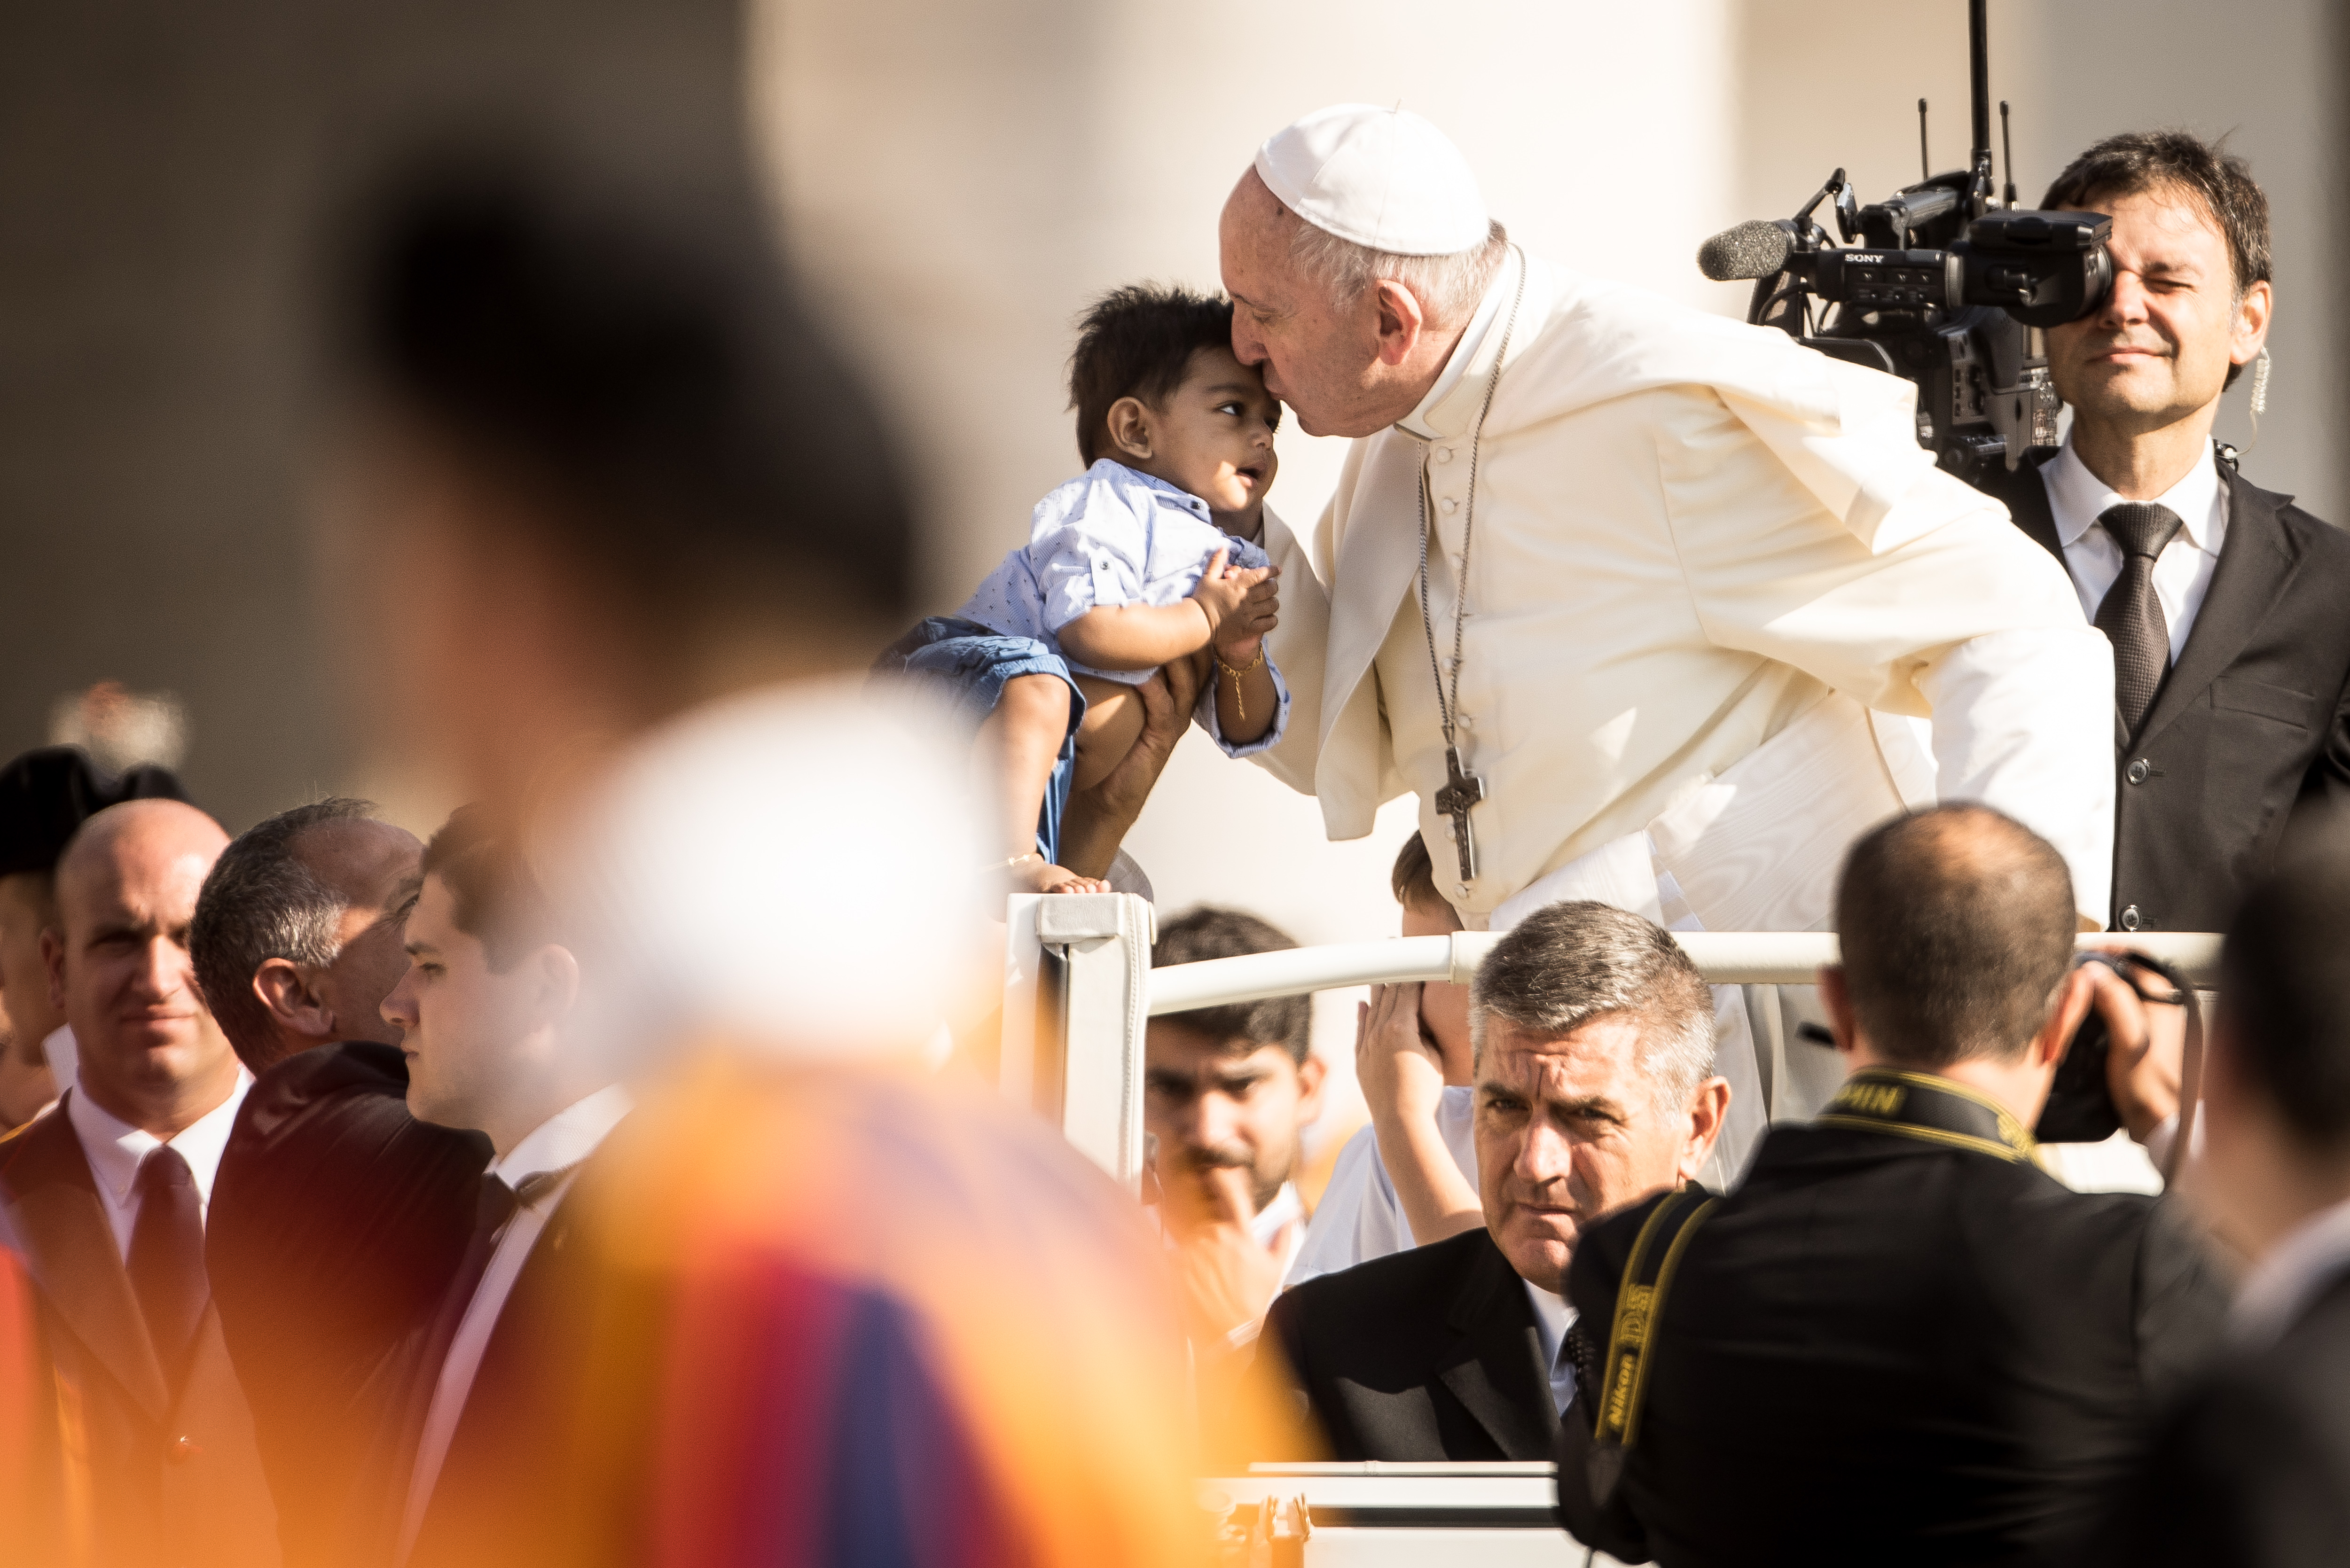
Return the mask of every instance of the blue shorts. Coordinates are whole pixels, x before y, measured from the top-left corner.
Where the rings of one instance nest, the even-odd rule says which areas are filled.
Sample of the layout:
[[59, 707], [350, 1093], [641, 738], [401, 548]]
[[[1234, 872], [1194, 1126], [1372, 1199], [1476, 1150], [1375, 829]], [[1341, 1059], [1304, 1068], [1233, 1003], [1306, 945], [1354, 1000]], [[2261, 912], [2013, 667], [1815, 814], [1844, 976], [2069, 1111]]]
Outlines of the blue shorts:
[[1035, 846], [1047, 861], [1059, 864], [1061, 825], [1074, 775], [1076, 735], [1087, 704], [1064, 658], [1037, 639], [1001, 634], [977, 622], [952, 617], [926, 618], [882, 653], [872, 668], [875, 677], [908, 677], [941, 695], [975, 729], [993, 712], [1007, 681], [1025, 675], [1052, 675], [1067, 683], [1071, 699], [1068, 722], [1039, 814]]

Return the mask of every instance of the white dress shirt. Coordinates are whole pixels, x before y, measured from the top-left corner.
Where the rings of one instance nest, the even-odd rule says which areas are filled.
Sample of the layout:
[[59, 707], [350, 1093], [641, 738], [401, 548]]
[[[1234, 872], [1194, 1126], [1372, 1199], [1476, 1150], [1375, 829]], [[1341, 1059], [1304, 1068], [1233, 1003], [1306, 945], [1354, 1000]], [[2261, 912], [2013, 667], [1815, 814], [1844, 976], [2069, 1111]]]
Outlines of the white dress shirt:
[[1576, 1395], [1574, 1367], [1565, 1355], [1565, 1334], [1580, 1314], [1559, 1294], [1522, 1280], [1534, 1311], [1537, 1331], [1557, 1412], [1563, 1417]]
[[[519, 1207], [504, 1229], [448, 1349], [421, 1435], [394, 1563], [404, 1563], [412, 1548], [480, 1364], [504, 1304], [532, 1250], [575, 1179], [576, 1171], [528, 1205]], [[633, 1106], [628, 1092], [617, 1084], [596, 1092], [546, 1120], [491, 1165], [485, 1173], [516, 1188], [530, 1176], [573, 1168], [590, 1155]]]
[[43, 1044], [45, 1057], [51, 1071], [55, 1093], [60, 1100], [78, 1080], [78, 1046], [77, 1039], [69, 1024], [62, 1024], [45, 1037]]
[[[2217, 566], [2228, 524], [2227, 493], [2219, 474], [2216, 458], [2208, 455], [2156, 501], [2180, 517], [2183, 526], [2155, 562], [2153, 586], [2168, 626], [2172, 661], [2179, 657]], [[2087, 618], [2093, 623], [2103, 600], [2120, 573], [2125, 558], [2118, 544], [2098, 520], [2104, 512], [2126, 501], [2089, 471], [2077, 455], [2069, 436], [2057, 455], [2040, 468], [2066, 567]]]
[[[1419, 1245], [1379, 1151], [1374, 1128], [1367, 1125], [1353, 1135], [1334, 1164], [1332, 1176], [1284, 1282], [1288, 1287]], [[1436, 1127], [1458, 1168], [1474, 1189], [1479, 1182], [1473, 1135], [1474, 1089], [1462, 1085], [1443, 1087], [1436, 1115]]]
[[2350, 1200], [2320, 1211], [2287, 1235], [2250, 1272], [2240, 1290], [2231, 1313], [2231, 1332], [2241, 1344], [2252, 1347], [2274, 1343], [2301, 1318], [2318, 1295], [2350, 1265]]
[[126, 1260], [141, 1202], [135, 1183], [145, 1157], [167, 1142], [187, 1162], [198, 1199], [200, 1219], [208, 1217], [210, 1197], [221, 1157], [239, 1108], [254, 1079], [241, 1065], [234, 1087], [223, 1103], [167, 1141], [121, 1121], [91, 1100], [86, 1091], [77, 1089], [65, 1096], [65, 1110], [88, 1163], [119, 1251]]

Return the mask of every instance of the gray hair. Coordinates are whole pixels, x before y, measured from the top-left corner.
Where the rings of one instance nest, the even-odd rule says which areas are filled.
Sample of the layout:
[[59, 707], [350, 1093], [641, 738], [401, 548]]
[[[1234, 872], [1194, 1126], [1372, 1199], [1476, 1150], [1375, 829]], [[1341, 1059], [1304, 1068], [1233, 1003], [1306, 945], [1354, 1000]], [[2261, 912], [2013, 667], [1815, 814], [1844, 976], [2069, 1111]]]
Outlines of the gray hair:
[[1590, 1020], [1610, 1014], [1631, 1014], [1645, 1024], [1635, 1064], [1650, 1084], [1659, 1107], [1678, 1111], [1714, 1071], [1714, 1006], [1711, 990], [1669, 933], [1643, 917], [1593, 901], [1568, 901], [1544, 907], [1506, 934], [1480, 965], [1471, 983], [1471, 1030], [1475, 1056], [1481, 1065], [1489, 1014], [1547, 1036], [1565, 1035]]
[[1292, 263], [1305, 277], [1330, 290], [1340, 306], [1350, 306], [1378, 281], [1393, 281], [1414, 294], [1433, 321], [1450, 326], [1467, 322], [1499, 271], [1507, 250], [1507, 233], [1501, 222], [1489, 220], [1489, 235], [1484, 244], [1451, 254], [1410, 255], [1378, 251], [1333, 234], [1298, 217], [1284, 205], [1278, 209], [1291, 227], [1289, 249]]
[[278, 813], [237, 837], [224, 850], [203, 883], [189, 929], [188, 944], [197, 984], [224, 1033], [248, 1064], [273, 1056], [270, 1015], [252, 988], [252, 979], [263, 962], [277, 958], [313, 968], [332, 964], [340, 953], [336, 927], [348, 905], [345, 898], [318, 880], [296, 855], [294, 845], [308, 829], [330, 823], [371, 817], [375, 808], [370, 801], [334, 797]]

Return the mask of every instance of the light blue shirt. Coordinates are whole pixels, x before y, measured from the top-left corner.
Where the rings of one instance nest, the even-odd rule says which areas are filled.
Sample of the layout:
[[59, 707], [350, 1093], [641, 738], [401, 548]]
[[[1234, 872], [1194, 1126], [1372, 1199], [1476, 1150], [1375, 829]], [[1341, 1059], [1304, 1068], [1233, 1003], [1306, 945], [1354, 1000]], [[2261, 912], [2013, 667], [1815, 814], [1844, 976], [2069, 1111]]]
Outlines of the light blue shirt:
[[[1030, 542], [1008, 555], [956, 614], [1003, 634], [1034, 638], [1066, 658], [1056, 635], [1061, 628], [1094, 608], [1136, 604], [1166, 607], [1190, 597], [1216, 551], [1229, 551], [1229, 565], [1249, 570], [1272, 564], [1259, 545], [1225, 533], [1215, 524], [1206, 502], [1157, 478], [1106, 458], [1045, 496], [1034, 510]], [[1267, 658], [1279, 704], [1273, 725], [1260, 740], [1238, 745], [1225, 742], [1216, 718], [1213, 683], [1202, 689], [1196, 718], [1229, 755], [1247, 756], [1271, 748], [1285, 734], [1292, 700], [1284, 680]], [[1100, 670], [1069, 659], [1073, 670], [1131, 686], [1145, 683], [1151, 670]]]

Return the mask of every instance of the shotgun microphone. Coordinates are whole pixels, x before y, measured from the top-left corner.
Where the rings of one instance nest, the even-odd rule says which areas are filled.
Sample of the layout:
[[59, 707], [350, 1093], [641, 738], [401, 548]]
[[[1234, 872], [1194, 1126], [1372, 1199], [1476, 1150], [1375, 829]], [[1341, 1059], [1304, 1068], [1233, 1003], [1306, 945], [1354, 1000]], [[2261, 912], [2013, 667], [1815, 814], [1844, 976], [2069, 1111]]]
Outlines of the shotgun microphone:
[[1707, 240], [1699, 249], [1697, 261], [1703, 276], [1714, 281], [1746, 281], [1773, 276], [1783, 268], [1794, 245], [1794, 226], [1785, 221], [1754, 221], [1743, 223]]

